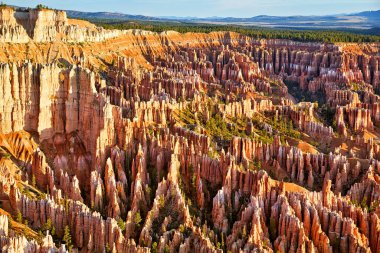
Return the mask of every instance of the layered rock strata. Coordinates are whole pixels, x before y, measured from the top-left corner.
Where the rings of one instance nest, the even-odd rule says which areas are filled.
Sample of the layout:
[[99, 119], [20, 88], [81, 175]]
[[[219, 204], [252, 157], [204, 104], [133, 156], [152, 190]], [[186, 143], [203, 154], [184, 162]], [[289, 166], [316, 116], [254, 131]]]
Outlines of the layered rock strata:
[[[158, 34], [140, 31], [106, 31], [92, 26], [80, 27], [68, 20], [64, 12], [49, 10], [33, 10], [22, 13], [5, 8], [0, 11], [1, 47], [9, 47], [5, 42], [33, 45], [44, 54], [29, 61], [22, 55], [9, 55], [0, 65], [0, 158], [0, 249], [10, 252], [228, 252], [380, 252], [380, 186], [380, 147], [377, 127], [380, 119], [379, 96], [379, 45], [365, 45], [373, 49], [362, 53], [346, 52], [345, 45], [294, 42], [285, 40], [256, 40], [232, 33], [191, 34], [183, 35], [172, 32]], [[59, 45], [66, 53], [57, 58], [53, 56], [50, 49]], [[69, 41], [90, 43], [67, 50]]]

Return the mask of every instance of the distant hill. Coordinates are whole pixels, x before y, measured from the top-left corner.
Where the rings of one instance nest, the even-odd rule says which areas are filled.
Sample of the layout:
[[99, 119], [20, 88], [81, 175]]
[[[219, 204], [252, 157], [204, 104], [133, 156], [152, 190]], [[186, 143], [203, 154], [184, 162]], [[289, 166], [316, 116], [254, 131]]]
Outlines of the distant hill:
[[152, 17], [141, 15], [134, 15], [126, 14], [115, 12], [85, 12], [69, 10], [66, 10], [67, 14], [70, 18], [91, 19], [111, 19], [124, 21], [127, 20], [150, 20], [148, 21], [155, 20], [162, 20], [162, 18]]
[[380, 20], [380, 10], [376, 10], [378, 11], [368, 11], [362, 12], [355, 14], [349, 14], [352, 16], [363, 16], [373, 19]]
[[263, 15], [247, 18], [223, 17], [225, 18], [215, 17], [200, 19], [193, 19], [194, 22], [206, 22], [230, 24], [251, 25], [280, 28], [283, 27], [303, 28], [332, 29], [340, 28], [353, 29], [369, 29], [380, 26], [380, 10], [378, 11], [369, 11], [351, 14], [343, 14], [320, 16], [273, 16]]
[[89, 19], [109, 19], [121, 21], [133, 20], [140, 21], [171, 21], [203, 23], [231, 24], [246, 25], [251, 25], [265, 27], [281, 28], [318, 29], [371, 29], [379, 26], [380, 22], [380, 10], [376, 11], [368, 11], [351, 14], [343, 14], [320, 16], [275, 16], [261, 15], [248, 18], [224, 17], [211, 17], [207, 18], [185, 17], [177, 17], [173, 16], [163, 17], [155, 17], [140, 15], [135, 15], [113, 12], [84, 12], [68, 10], [67, 11], [68, 16], [72, 18]]

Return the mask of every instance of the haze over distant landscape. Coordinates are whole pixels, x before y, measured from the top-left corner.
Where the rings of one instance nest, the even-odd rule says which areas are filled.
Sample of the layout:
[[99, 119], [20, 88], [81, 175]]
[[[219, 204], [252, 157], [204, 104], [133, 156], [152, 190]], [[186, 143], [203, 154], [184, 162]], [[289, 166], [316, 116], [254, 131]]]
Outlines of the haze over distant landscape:
[[297, 0], [287, 1], [251, 1], [247, 0], [241, 1], [214, 0], [202, 1], [189, 1], [185, 0], [175, 1], [171, 0], [115, 1], [109, 1], [67, 1], [63, 2], [53, 1], [8, 1], [11, 5], [26, 7], [33, 7], [40, 2], [52, 8], [68, 10], [68, 15], [73, 18], [98, 19], [176, 21], [185, 22], [224, 24], [231, 24], [249, 26], [307, 29], [368, 29], [380, 26], [380, 2], [371, 0], [365, 1], [343, 1], [339, 0], [327, 1], [323, 0], [312, 3]]
[[210, 17], [214, 16], [223, 17], [233, 17], [244, 18], [261, 15], [282, 16], [307, 15], [318, 15], [347, 14], [380, 9], [380, 2], [377, 0], [321, 0], [318, 1], [292, 0], [285, 1], [281, 0], [269, 0], [265, 1], [257, 0], [240, 0], [236, 1], [226, 0], [127, 0], [79, 0], [67, 0], [63, 1], [49, 0], [13, 0], [11, 1], [4, 1], [8, 4], [13, 5], [34, 7], [38, 4], [43, 4], [54, 8], [67, 10], [68, 9], [89, 12], [117, 12], [138, 15], [152, 16], [203, 17]]

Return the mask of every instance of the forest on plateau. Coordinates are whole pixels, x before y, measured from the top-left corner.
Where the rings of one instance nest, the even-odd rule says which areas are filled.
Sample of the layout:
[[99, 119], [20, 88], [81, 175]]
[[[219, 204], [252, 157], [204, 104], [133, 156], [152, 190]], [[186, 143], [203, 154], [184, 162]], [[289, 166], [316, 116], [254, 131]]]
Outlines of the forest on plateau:
[[201, 23], [178, 22], [142, 21], [124, 21], [108, 19], [89, 19], [89, 21], [106, 29], [118, 29], [120, 30], [135, 29], [147, 30], [155, 32], [172, 31], [176, 31], [180, 33], [186, 33], [190, 32], [197, 33], [207, 33], [219, 31], [229, 31], [238, 33], [249, 36], [255, 39], [288, 39], [296, 41], [309, 42], [323, 42], [327, 43], [346, 42], [353, 42], [357, 43], [364, 42], [380, 42], [380, 36], [376, 35], [377, 33], [375, 29], [365, 30], [349, 30], [345, 31], [333, 30], [303, 30], [271, 28], [265, 28], [252, 26], [232, 25], [209, 24]]

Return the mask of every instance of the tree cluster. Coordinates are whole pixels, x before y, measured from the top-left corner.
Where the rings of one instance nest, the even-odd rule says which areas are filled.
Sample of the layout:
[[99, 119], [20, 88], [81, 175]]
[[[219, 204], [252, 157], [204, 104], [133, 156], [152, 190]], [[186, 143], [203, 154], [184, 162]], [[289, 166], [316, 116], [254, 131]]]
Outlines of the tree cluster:
[[296, 41], [321, 42], [329, 43], [342, 42], [380, 42], [380, 36], [369, 34], [363, 34], [363, 31], [356, 32], [352, 31], [326, 30], [300, 30], [265, 28], [252, 26], [230, 25], [206, 24], [183, 22], [172, 22], [150, 21], [124, 21], [108, 19], [104, 20], [100, 19], [89, 19], [89, 21], [94, 23], [107, 29], [119, 29], [123, 30], [130, 29], [138, 29], [147, 30], [155, 32], [161, 32], [170, 30], [182, 33], [192, 32], [203, 33], [208, 33], [218, 31], [227, 31], [236, 32], [257, 39], [288, 39]]

